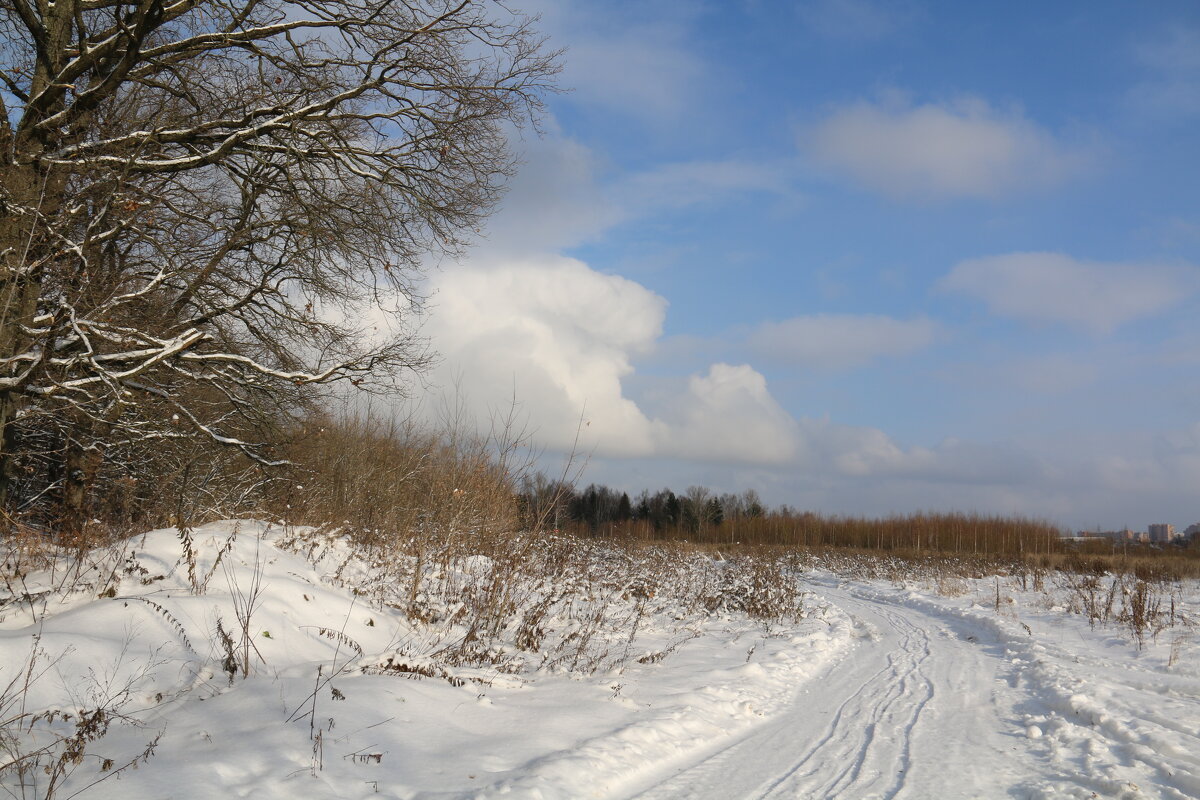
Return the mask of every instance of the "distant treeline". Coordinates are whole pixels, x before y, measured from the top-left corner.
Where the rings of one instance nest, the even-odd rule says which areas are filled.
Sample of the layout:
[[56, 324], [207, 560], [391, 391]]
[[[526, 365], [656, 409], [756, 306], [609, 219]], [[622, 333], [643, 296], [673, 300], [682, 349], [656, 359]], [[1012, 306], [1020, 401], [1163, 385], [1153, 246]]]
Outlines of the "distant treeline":
[[714, 544], [742, 544], [811, 547], [841, 547], [902, 552], [925, 551], [1018, 556], [1063, 551], [1060, 528], [1047, 522], [1021, 518], [962, 513], [918, 513], [872, 518], [821, 515], [783, 505], [769, 509], [754, 490], [719, 495], [705, 487], [691, 486], [682, 495], [665, 488], [653, 493], [645, 490], [635, 496], [593, 483], [581, 491], [537, 476], [525, 482], [520, 493], [521, 511], [528, 526], [565, 530], [588, 535], [690, 541]]

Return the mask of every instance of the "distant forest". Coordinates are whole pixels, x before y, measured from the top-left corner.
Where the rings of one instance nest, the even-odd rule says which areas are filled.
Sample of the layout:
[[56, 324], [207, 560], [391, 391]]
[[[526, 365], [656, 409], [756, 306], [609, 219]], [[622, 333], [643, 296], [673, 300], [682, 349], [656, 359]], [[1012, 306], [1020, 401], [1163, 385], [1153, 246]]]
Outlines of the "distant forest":
[[918, 513], [874, 519], [823, 515], [782, 505], [770, 509], [754, 490], [720, 494], [701, 486], [692, 486], [680, 494], [666, 487], [655, 492], [643, 491], [635, 496], [594, 483], [581, 490], [536, 476], [524, 482], [518, 497], [524, 525], [587, 535], [694, 541], [699, 543], [752, 544], [811, 547], [830, 546], [896, 551], [936, 551], [996, 555], [1030, 555], [1062, 551], [1061, 529], [1047, 521], [963, 513]]
[[[704, 487], [693, 486], [681, 495], [667, 488], [652, 493], [644, 490], [634, 498], [603, 485], [592, 484], [580, 492], [569, 486], [535, 479], [526, 483], [520, 495], [522, 509], [529, 523], [541, 522], [544, 527], [562, 528], [568, 525], [592, 533], [611, 533], [620, 528], [643, 528], [664, 538], [667, 532], [693, 535], [719, 527], [727, 521], [764, 517], [769, 511], [753, 489], [737, 494], [717, 494]], [[785, 505], [780, 511], [789, 514]]]

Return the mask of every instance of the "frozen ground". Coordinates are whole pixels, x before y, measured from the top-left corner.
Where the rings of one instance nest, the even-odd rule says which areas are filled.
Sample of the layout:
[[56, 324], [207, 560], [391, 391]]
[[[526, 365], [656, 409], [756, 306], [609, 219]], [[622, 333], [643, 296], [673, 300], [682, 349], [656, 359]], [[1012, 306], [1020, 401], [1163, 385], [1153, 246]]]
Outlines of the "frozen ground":
[[[662, 604], [636, 626], [637, 637], [607, 644], [627, 656], [596, 672], [540, 667], [446, 667], [437, 662], [436, 631], [352, 589], [367, 577], [349, 558], [309, 557], [274, 546], [279, 534], [244, 524], [217, 568], [214, 558], [230, 542], [231, 524], [196, 530], [194, 579], [208, 582], [204, 594], [193, 592], [175, 532], [158, 531], [137, 542], [113, 591], [41, 594], [66, 577], [46, 572], [11, 588], [20, 599], [0, 607], [0, 690], [0, 723], [19, 715], [34, 726], [0, 728], [0, 760], [50, 747], [39, 766], [64, 762], [57, 796], [129, 798], [567, 798], [1200, 797], [1200, 667], [1189, 621], [1200, 616], [1199, 586], [1187, 583], [1174, 594], [1174, 624], [1138, 643], [1126, 624], [1091, 624], [1080, 608], [1081, 591], [1048, 578], [1044, 588], [1021, 590], [1015, 579], [850, 581], [821, 570], [807, 574], [806, 618], [791, 625], [764, 625], [732, 612], [695, 619]], [[80, 711], [110, 708], [106, 735], [89, 738], [79, 759], [55, 760], [54, 743], [77, 732]], [[20, 786], [11, 772], [4, 777], [3, 792], [18, 797], [43, 795], [51, 780], [41, 769]], [[249, 654], [252, 675], [232, 678], [217, 622], [231, 637], [234, 655]], [[237, 607], [249, 598], [258, 571], [261, 588], [243, 651]]]

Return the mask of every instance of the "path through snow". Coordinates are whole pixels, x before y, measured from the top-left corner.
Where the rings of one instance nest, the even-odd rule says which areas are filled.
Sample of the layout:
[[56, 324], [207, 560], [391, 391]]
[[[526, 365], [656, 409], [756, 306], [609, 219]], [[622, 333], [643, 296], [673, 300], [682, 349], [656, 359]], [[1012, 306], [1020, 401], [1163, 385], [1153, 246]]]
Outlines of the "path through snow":
[[881, 603], [829, 586], [820, 593], [855, 618], [862, 640], [846, 659], [832, 666], [805, 689], [785, 711], [745, 736], [711, 752], [656, 785], [646, 786], [635, 795], [650, 800], [673, 798], [790, 798], [997, 797], [1041, 771], [1017, 722], [1014, 702], [1018, 693], [1008, 683], [1010, 668], [997, 637], [965, 622], [953, 623], [912, 607]]

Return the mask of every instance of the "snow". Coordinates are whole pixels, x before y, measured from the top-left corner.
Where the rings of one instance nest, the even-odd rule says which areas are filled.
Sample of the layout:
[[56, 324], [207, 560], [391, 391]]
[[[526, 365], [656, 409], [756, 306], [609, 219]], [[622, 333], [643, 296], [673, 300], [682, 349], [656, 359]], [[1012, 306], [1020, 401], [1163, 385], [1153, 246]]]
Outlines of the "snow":
[[[65, 763], [60, 798], [86, 788], [84, 798], [445, 798], [1034, 797], [1200, 797], [1200, 668], [1191, 621], [1200, 619], [1200, 583], [1186, 582], [1175, 594], [1176, 623], [1138, 641], [1128, 627], [1078, 614], [1079, 591], [1050, 575], [1044, 587], [1023, 589], [1015, 577], [871, 579], [815, 568], [797, 576], [807, 590], [802, 618], [766, 624], [728, 607], [697, 615], [661, 592], [598, 589], [553, 620], [538, 653], [501, 647], [469, 660], [444, 656], [463, 635], [452, 604], [428, 597], [429, 620], [416, 622], [395, 601], [409, 592], [337, 536], [309, 537], [258, 522], [222, 522], [196, 529], [185, 542], [174, 529], [151, 532], [102, 557], [81, 577], [45, 569], [8, 582], [13, 600], [0, 606], [0, 691], [0, 719], [56, 711], [0, 741], [0, 759], [74, 733], [79, 713], [102, 706], [115, 712], [105, 734], [88, 741], [80, 763]], [[645, 613], [613, 639], [601, 631], [583, 648], [584, 619], [602, 605], [610, 615]], [[459, 558], [442, 577], [466, 590], [497, 567], [487, 556]], [[234, 658], [249, 657], [248, 678], [229, 659], [217, 626], [230, 636]], [[44, 796], [50, 778], [39, 772], [23, 796]], [[23, 790], [9, 772], [2, 789], [19, 798]], [[243, 645], [238, 620], [250, 608], [248, 636]]]

